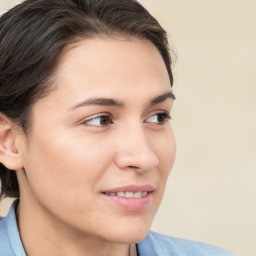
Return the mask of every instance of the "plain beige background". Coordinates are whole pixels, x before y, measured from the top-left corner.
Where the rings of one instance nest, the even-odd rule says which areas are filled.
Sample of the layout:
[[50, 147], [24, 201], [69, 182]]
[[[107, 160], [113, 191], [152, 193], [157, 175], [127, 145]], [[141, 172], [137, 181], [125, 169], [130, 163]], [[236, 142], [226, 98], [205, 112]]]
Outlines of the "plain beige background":
[[[211, 243], [227, 249], [241, 256], [256, 256], [256, 189], [256, 82], [256, 1], [241, 0], [140, 0], [168, 31], [171, 42], [178, 54], [178, 59], [174, 68], [174, 74], [175, 80], [174, 89], [177, 99], [173, 113], [173, 126], [177, 142], [177, 156], [176, 163], [171, 173], [165, 197], [153, 225], [154, 230], [170, 235]], [[19, 2], [18, 0], [0, 0], [0, 13]], [[0, 214], [6, 214], [9, 202], [6, 200], [0, 204]]]

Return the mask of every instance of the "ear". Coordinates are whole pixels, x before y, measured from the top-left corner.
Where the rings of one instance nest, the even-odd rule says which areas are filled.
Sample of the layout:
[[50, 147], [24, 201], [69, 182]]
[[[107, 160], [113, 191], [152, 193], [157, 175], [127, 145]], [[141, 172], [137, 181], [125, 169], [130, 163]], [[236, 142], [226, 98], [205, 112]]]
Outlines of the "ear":
[[18, 149], [15, 145], [16, 135], [17, 137], [18, 131], [13, 127], [15, 127], [11, 121], [4, 115], [0, 112], [0, 163], [1, 163], [7, 168], [11, 170], [20, 170], [23, 168], [23, 164], [21, 155]]

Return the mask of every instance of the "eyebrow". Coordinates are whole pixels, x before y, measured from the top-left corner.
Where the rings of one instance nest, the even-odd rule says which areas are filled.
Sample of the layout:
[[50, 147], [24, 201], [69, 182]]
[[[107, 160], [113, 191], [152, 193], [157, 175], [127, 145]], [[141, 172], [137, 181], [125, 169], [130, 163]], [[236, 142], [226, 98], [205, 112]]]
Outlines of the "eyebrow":
[[174, 94], [170, 91], [154, 98], [150, 101], [150, 106], [152, 106], [160, 103], [164, 101], [169, 98], [170, 99], [171, 99], [175, 100], [176, 98]]
[[[69, 109], [70, 111], [81, 107], [93, 105], [104, 106], [113, 106], [121, 108], [125, 106], [124, 102], [121, 101], [117, 99], [109, 98], [105, 98], [102, 97], [98, 98], [90, 98], [74, 106]], [[154, 98], [150, 101], [150, 106], [152, 106], [160, 103], [164, 101], [169, 98], [175, 100], [176, 98], [174, 94], [170, 91], [170, 92], [165, 93]]]

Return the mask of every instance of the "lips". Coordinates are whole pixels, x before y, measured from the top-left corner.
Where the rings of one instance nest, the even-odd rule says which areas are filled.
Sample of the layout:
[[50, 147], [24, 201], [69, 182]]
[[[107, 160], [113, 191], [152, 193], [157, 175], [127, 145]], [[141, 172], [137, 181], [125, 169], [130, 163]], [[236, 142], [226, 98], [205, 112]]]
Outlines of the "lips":
[[126, 192], [134, 192], [132, 193], [139, 192], [152, 192], [154, 190], [153, 186], [149, 185], [129, 185], [127, 186], [119, 187], [110, 189], [103, 192], [103, 193], [107, 194], [111, 193]]
[[140, 191], [136, 192], [126, 191], [121, 191], [123, 192], [119, 192], [115, 193], [116, 192], [105, 193], [106, 195], [111, 196], [115, 196], [129, 198], [140, 198], [145, 196], [149, 193], [146, 191]]
[[115, 188], [102, 192], [103, 196], [109, 201], [122, 208], [125, 210], [132, 211], [138, 211], [142, 210], [147, 206], [148, 206], [151, 201], [152, 197], [152, 194], [154, 190], [153, 186], [149, 185], [137, 186], [139, 185], [130, 185], [128, 186], [127, 186]]

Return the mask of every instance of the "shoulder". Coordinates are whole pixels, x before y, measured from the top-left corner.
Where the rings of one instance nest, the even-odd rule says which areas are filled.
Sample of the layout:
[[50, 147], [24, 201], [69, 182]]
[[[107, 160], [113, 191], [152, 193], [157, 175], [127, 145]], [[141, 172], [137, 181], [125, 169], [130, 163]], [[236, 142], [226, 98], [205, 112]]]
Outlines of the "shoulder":
[[148, 255], [153, 256], [169, 256], [167, 255], [174, 256], [235, 256], [235, 255], [223, 249], [207, 244], [179, 238], [172, 237], [164, 235], [154, 232], [150, 231], [146, 238], [137, 245], [138, 247], [139, 256], [144, 256]]
[[15, 213], [15, 210], [17, 202], [14, 202], [11, 207], [7, 216], [3, 218], [0, 218], [0, 248], [1, 248], [0, 252], [0, 256], [15, 256], [25, 256], [25, 254], [21, 241], [17, 225]]
[[0, 256], [5, 255], [8, 253], [11, 255], [13, 255], [14, 252], [13, 252], [9, 238], [8, 232], [8, 228], [6, 220], [7, 220], [7, 217], [3, 218], [0, 218], [0, 248], [1, 248], [0, 252]]

